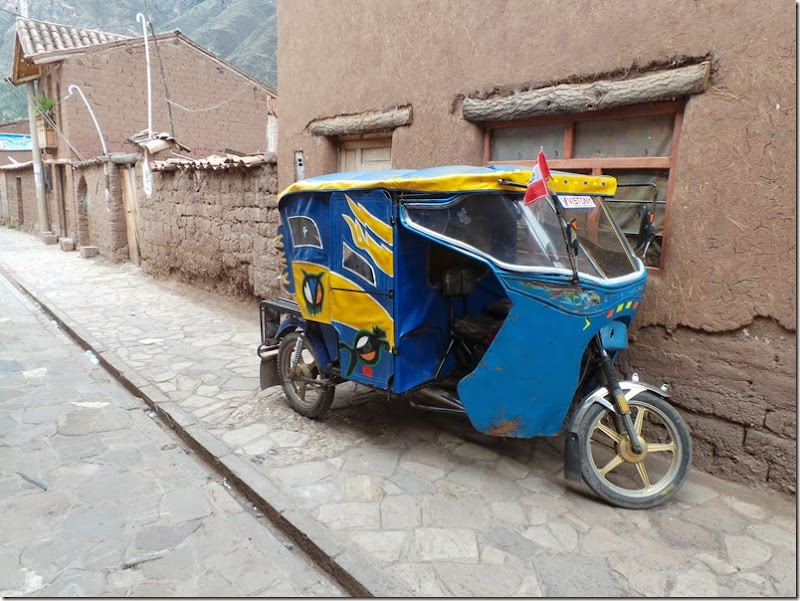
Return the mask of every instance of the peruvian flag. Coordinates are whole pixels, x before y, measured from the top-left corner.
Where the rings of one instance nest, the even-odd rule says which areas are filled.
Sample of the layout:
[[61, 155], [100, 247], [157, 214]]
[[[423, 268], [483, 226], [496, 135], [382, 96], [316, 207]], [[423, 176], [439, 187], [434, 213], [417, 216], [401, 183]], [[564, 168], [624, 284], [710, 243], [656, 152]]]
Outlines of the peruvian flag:
[[526, 205], [546, 196], [548, 193], [546, 182], [550, 176], [550, 172], [543, 150], [539, 150], [537, 161], [533, 168], [532, 175], [524, 196], [524, 201]]

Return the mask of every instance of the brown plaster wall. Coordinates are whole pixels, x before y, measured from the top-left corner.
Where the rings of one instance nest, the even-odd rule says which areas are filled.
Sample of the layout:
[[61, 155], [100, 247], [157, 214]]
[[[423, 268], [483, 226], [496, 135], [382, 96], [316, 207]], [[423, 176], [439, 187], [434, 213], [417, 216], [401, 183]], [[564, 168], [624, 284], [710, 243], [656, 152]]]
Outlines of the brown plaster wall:
[[279, 294], [277, 253], [271, 244], [277, 234], [278, 216], [276, 201], [277, 177], [275, 163], [241, 171], [224, 170], [170, 171], [153, 173], [153, 197], [148, 199], [139, 191], [139, 208], [141, 217], [140, 246], [142, 271], [158, 277], [171, 277], [223, 293], [267, 297]]
[[0, 156], [0, 164], [5, 165], [13, 164], [9, 157], [14, 159], [18, 163], [30, 162], [32, 159], [32, 151], [18, 151], [2, 150]]
[[19, 120], [10, 122], [0, 123], [0, 133], [8, 133], [29, 134], [29, 121], [26, 119]]
[[[222, 153], [227, 146], [246, 153], [266, 150], [266, 124], [268, 112], [275, 111], [274, 101], [265, 89], [235, 73], [174, 36], [158, 42], [171, 99], [175, 138], [193, 150], [189, 156], [196, 158]], [[138, 149], [123, 141], [148, 127], [145, 47], [141, 45], [88, 50], [84, 53], [70, 56], [60, 65], [56, 78], [63, 98], [71, 83], [80, 87], [95, 113], [109, 151], [132, 152]], [[87, 159], [100, 155], [102, 150], [97, 131], [81, 98], [77, 94], [59, 106], [58, 121], [72, 144]], [[151, 39], [150, 49], [152, 86], [153, 130], [171, 132], [166, 100], [158, 59]], [[77, 158], [63, 142], [59, 147], [58, 157]]]
[[[695, 428], [698, 467], [794, 492], [795, 465], [796, 431], [791, 426], [769, 427], [796, 409], [796, 168], [796, 11], [794, 5], [776, 0], [739, 2], [681, 0], [661, 5], [650, 1], [514, 0], [439, 2], [432, 0], [341, 0], [322, 3], [307, 0], [278, 1], [280, 102], [292, 109], [283, 112], [279, 134], [279, 182], [282, 189], [294, 180], [293, 152], [304, 150], [306, 177], [336, 171], [336, 142], [310, 135], [305, 126], [314, 119], [408, 104], [413, 106], [413, 123], [393, 131], [393, 168], [416, 168], [449, 164], [482, 164], [483, 128], [462, 120], [459, 100], [464, 96], [602, 78], [709, 57], [714, 61], [710, 90], [687, 101], [679, 143], [664, 271], [650, 276], [626, 366], [651, 373], [650, 380], [670, 379], [676, 402]], [[762, 328], [770, 325], [769, 345], [746, 334]], [[775, 350], [780, 369], [769, 360]]]

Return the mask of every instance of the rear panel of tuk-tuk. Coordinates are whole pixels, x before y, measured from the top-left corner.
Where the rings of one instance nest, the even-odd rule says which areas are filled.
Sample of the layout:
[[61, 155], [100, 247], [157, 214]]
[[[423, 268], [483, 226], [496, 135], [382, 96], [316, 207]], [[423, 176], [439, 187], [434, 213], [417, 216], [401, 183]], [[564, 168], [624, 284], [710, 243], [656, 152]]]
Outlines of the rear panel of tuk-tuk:
[[284, 275], [288, 282], [287, 289], [295, 295], [303, 318], [318, 325], [324, 334], [325, 350], [331, 359], [339, 358], [342, 377], [380, 388], [388, 388], [394, 371], [392, 349], [395, 345], [394, 322], [394, 230], [392, 226], [392, 202], [388, 192], [378, 189], [360, 190], [303, 190], [284, 197], [280, 201], [281, 224], [280, 231], [287, 263]]

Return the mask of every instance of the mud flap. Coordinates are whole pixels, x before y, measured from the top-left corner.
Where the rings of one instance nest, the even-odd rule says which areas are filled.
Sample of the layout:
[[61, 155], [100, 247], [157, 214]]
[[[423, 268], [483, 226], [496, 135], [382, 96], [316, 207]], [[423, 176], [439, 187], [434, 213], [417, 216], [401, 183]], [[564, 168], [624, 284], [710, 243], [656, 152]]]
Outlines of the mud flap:
[[261, 358], [260, 369], [260, 384], [261, 390], [280, 384], [277, 367], [278, 349], [274, 349], [258, 354]]
[[567, 432], [565, 436], [564, 457], [564, 478], [573, 482], [580, 482], [582, 477], [581, 454], [580, 448], [579, 435], [575, 432]]

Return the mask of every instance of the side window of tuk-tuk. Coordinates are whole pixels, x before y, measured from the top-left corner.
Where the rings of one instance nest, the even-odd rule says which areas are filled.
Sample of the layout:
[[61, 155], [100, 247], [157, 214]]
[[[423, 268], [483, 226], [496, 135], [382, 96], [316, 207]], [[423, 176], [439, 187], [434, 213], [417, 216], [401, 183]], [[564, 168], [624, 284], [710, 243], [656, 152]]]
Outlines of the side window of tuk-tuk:
[[319, 230], [314, 220], [305, 216], [293, 216], [288, 218], [292, 237], [293, 247], [310, 247], [322, 249], [323, 248]]
[[375, 272], [372, 266], [345, 243], [343, 243], [343, 254], [342, 265], [343, 269], [355, 274], [373, 286], [376, 286], [376, 279]]

